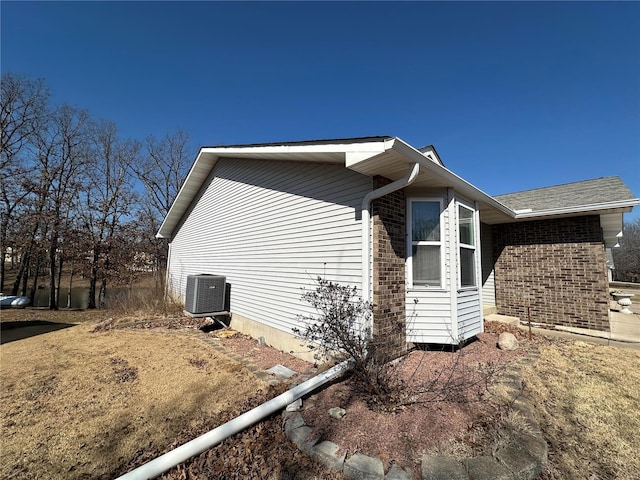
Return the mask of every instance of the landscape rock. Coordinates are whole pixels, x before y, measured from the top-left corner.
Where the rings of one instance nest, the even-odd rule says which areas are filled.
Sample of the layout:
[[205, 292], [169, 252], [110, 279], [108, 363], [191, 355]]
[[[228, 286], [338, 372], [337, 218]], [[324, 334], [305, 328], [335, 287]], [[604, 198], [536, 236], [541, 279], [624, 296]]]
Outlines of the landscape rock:
[[534, 458], [539, 459], [542, 465], [546, 465], [548, 458], [548, 447], [546, 442], [540, 434], [528, 434], [520, 432], [514, 432], [513, 435], [514, 439], [514, 443], [531, 454]]
[[304, 419], [300, 413], [295, 413], [297, 414], [292, 415], [285, 419], [284, 426], [285, 433], [288, 438], [291, 438], [290, 434], [292, 430], [296, 429], [305, 425]]
[[296, 372], [288, 368], [281, 365], [275, 365], [275, 366], [267, 370], [266, 371], [270, 374], [274, 375], [279, 378], [289, 378], [295, 375], [297, 373]]
[[357, 453], [344, 462], [343, 474], [348, 478], [354, 480], [384, 480], [384, 469], [382, 461], [378, 458], [371, 457]]
[[385, 480], [413, 480], [413, 474], [411, 469], [406, 470], [402, 468], [396, 464], [393, 464], [385, 476]]
[[515, 350], [519, 347], [519, 343], [516, 338], [512, 333], [504, 332], [499, 335], [498, 342], [498, 347], [503, 350], [509, 350], [507, 351]]
[[468, 480], [469, 478], [463, 465], [453, 457], [439, 456], [424, 456], [422, 460], [422, 480]]
[[343, 418], [346, 414], [346, 410], [342, 408], [338, 407], [334, 407], [330, 409], [329, 410], [329, 416], [332, 416], [331, 417], [339, 420]]
[[286, 411], [291, 412], [299, 411], [302, 407], [302, 399], [300, 398], [293, 402], [288, 405], [287, 404]]
[[343, 469], [346, 456], [346, 451], [340, 455], [338, 453], [340, 447], [335, 443], [328, 441], [324, 441], [319, 443], [312, 448], [309, 455], [333, 471], [339, 471]]
[[475, 457], [467, 460], [465, 462], [470, 480], [513, 480], [513, 476], [510, 470], [500, 464], [494, 459], [491, 457]]
[[501, 449], [496, 452], [496, 458], [512, 471], [518, 479], [531, 480], [538, 478], [542, 471], [542, 466], [540, 462], [536, 460], [533, 456], [526, 451], [513, 445], [509, 445]]
[[290, 431], [289, 437], [292, 442], [305, 454], [310, 455], [312, 448], [316, 445], [317, 441], [311, 438], [312, 430], [311, 428], [305, 425], [294, 429]]

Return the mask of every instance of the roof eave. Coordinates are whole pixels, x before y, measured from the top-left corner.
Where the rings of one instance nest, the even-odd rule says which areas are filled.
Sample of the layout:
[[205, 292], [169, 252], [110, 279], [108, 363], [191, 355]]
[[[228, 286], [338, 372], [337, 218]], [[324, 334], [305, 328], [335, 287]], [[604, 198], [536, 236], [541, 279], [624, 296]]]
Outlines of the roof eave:
[[183, 184], [162, 223], [155, 238], [170, 239], [175, 228], [199, 190], [202, 184], [213, 168], [219, 157], [206, 151], [209, 149], [201, 148]]
[[[367, 167], [367, 163], [371, 162], [378, 157], [389, 151], [393, 151], [399, 154], [403, 159], [402, 163], [407, 164], [419, 163], [421, 174], [425, 174], [429, 173], [440, 176], [453, 188], [471, 199], [482, 202], [512, 218], [515, 218], [515, 212], [489, 195], [446, 168], [439, 161], [439, 157], [434, 161], [430, 159], [422, 152], [416, 149], [399, 138], [396, 137], [385, 141], [385, 151], [374, 155], [358, 157], [347, 155], [346, 159], [345, 166], [355, 171], [369, 175], [377, 174]], [[396, 180], [394, 177], [390, 180]]]
[[560, 216], [565, 215], [585, 213], [601, 213], [619, 209], [620, 213], [630, 212], [633, 207], [640, 204], [640, 199], [635, 198], [631, 199], [587, 205], [576, 206], [547, 209], [523, 212], [515, 210], [515, 220], [545, 217]]

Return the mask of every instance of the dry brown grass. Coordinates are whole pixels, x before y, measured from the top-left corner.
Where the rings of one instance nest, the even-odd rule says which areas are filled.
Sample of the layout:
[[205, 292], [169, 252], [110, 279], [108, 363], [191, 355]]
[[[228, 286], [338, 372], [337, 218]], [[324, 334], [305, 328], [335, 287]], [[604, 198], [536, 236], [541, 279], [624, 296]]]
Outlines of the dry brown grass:
[[524, 373], [528, 393], [534, 400], [545, 438], [549, 445], [549, 466], [543, 478], [556, 480], [571, 478], [600, 479], [639, 479], [640, 473], [640, 351], [594, 345], [583, 342], [563, 342], [541, 347], [541, 359], [534, 365], [525, 368]]
[[110, 312], [106, 310], [60, 310], [54, 311], [46, 309], [32, 308], [24, 309], [0, 309], [0, 321], [5, 322], [18, 321], [41, 320], [52, 322], [72, 324], [90, 323], [104, 320], [109, 317]]
[[[115, 331], [91, 333], [92, 322], [74, 327], [5, 344], [1, 348], [0, 377], [2, 385], [0, 396], [0, 477], [20, 479], [53, 478], [112, 478], [114, 473], [137, 457], [166, 448], [181, 432], [218, 424], [215, 418], [239, 400], [252, 395], [266, 386], [244, 367], [228, 359], [198, 340], [179, 335], [160, 334], [146, 331]], [[57, 321], [73, 322], [73, 316], [62, 318], [66, 312], [55, 312]], [[20, 316], [33, 315], [26, 310]]]

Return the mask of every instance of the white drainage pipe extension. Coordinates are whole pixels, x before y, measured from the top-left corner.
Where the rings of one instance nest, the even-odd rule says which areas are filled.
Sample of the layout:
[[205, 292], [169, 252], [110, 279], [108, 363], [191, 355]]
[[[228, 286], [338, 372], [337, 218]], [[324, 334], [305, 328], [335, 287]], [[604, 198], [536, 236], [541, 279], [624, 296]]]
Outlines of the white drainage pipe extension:
[[336, 378], [351, 368], [353, 364], [353, 360], [347, 360], [270, 400], [222, 425], [131, 471], [117, 478], [116, 480], [147, 480], [155, 478], [179, 464], [217, 445], [230, 436], [240, 432], [268, 416], [284, 408], [294, 401], [311, 392], [320, 386]]
[[371, 202], [376, 199], [408, 186], [415, 180], [419, 173], [420, 166], [419, 163], [415, 163], [409, 169], [404, 177], [391, 183], [370, 192], [362, 199], [362, 295], [362, 299], [367, 302], [371, 301], [370, 269], [371, 253], [371, 223], [370, 214]]

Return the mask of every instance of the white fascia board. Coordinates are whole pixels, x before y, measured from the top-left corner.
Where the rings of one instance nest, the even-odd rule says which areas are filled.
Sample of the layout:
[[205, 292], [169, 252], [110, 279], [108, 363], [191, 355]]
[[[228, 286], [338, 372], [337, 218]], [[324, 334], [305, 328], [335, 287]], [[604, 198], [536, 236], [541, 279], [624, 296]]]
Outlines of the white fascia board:
[[373, 141], [375, 142], [351, 143], [319, 144], [297, 145], [277, 145], [236, 147], [206, 147], [201, 149], [202, 152], [211, 153], [223, 157], [239, 156], [257, 154], [283, 154], [308, 153], [341, 153], [362, 152], [380, 152], [382, 141]]
[[525, 219], [541, 217], [554, 216], [581, 213], [604, 211], [618, 209], [625, 209], [625, 211], [629, 211], [640, 203], [640, 199], [637, 198], [633, 199], [587, 205], [557, 208], [533, 211], [518, 211], [514, 214], [516, 219]]
[[200, 150], [182, 186], [170, 208], [157, 233], [155, 238], [170, 238], [173, 231], [199, 190], [202, 184], [217, 161], [219, 157], [214, 155], [205, 155], [205, 148]]

